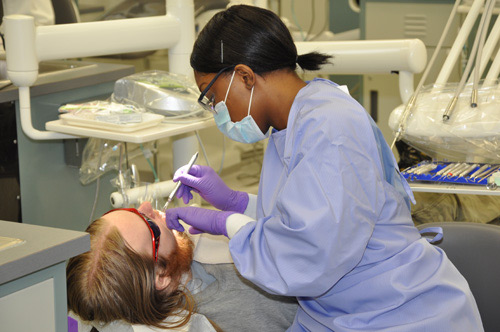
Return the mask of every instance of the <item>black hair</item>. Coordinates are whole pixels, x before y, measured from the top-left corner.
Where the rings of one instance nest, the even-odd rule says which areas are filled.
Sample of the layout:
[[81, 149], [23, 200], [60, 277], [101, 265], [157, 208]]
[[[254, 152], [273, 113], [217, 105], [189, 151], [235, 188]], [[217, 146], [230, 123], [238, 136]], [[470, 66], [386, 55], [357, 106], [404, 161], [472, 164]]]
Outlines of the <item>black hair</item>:
[[324, 64], [328, 63], [330, 56], [316, 52], [307, 53], [299, 56], [290, 32], [278, 16], [269, 10], [253, 6], [241, 5], [234, 5], [223, 11], [216, 14], [207, 24], [200, 33], [194, 45], [190, 60], [190, 64], [194, 70], [204, 73], [214, 73], [226, 67], [244, 64], [250, 67], [255, 73], [260, 74], [287, 68], [295, 71], [297, 63], [304, 70], [317, 70]]

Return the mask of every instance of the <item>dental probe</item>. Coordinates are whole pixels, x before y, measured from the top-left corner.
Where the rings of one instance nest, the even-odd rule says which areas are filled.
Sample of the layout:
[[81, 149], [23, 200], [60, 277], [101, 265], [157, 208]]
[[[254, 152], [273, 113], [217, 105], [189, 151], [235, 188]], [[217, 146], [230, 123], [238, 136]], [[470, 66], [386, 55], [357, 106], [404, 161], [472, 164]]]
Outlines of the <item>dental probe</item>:
[[[167, 201], [164, 206], [162, 210], [166, 210], [169, 204], [172, 200], [176, 193], [180, 187], [181, 183], [182, 182], [178, 181], [174, 188], [168, 197]], [[192, 157], [188, 164], [186, 173], [187, 172], [188, 173], [195, 162], [198, 156], [198, 152], [196, 152]]]

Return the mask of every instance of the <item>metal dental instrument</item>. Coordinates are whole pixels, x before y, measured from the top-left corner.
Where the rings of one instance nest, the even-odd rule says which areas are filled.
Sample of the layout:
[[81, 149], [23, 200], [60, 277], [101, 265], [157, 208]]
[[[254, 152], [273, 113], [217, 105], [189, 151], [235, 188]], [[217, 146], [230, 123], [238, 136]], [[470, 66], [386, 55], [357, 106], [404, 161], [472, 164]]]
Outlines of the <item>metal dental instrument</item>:
[[477, 177], [481, 177], [478, 181], [478, 182], [483, 180], [489, 176], [496, 171], [500, 169], [500, 166], [495, 166], [497, 167], [492, 167], [492, 168], [484, 172]]
[[[174, 188], [168, 197], [167, 201], [164, 206], [162, 210], [166, 210], [169, 204], [172, 200], [179, 188], [182, 182], [178, 181], [175, 186]], [[188, 164], [186, 172], [190, 173], [189, 172], [191, 168], [195, 162], [198, 156], [198, 152], [196, 152], [192, 157]]]
[[413, 171], [417, 168], [419, 167], [417, 166], [418, 167], [412, 166], [408, 167], [402, 172], [409, 174], [413, 173]]
[[429, 162], [425, 161], [423, 161], [423, 162], [417, 165], [412, 166], [404, 170], [406, 171], [403, 171], [409, 174], [414, 174], [418, 172], [416, 171], [419, 171], [424, 168], [428, 167], [430, 165]]
[[450, 177], [458, 177], [460, 173], [464, 171], [468, 166], [468, 164], [467, 163], [463, 163], [460, 167], [456, 168], [450, 175]]
[[405, 171], [406, 173], [411, 174], [417, 174], [415, 173], [426, 165], [418, 165], [413, 167], [407, 171]]
[[455, 163], [450, 163], [450, 164], [444, 167], [440, 170], [437, 172], [436, 172], [435, 176], [439, 176], [443, 174], [456, 165]]
[[462, 163], [455, 163], [453, 166], [441, 174], [441, 175], [438, 180], [438, 181], [443, 179], [445, 178], [449, 178], [457, 169], [463, 165]]
[[475, 179], [477, 176], [478, 175], [480, 174], [488, 168], [492, 166], [490, 164], [486, 164], [482, 166], [470, 176], [471, 179]]
[[419, 175], [427, 173], [435, 169], [438, 166], [435, 164], [427, 164], [416, 172], [414, 173], [418, 175]]
[[444, 173], [443, 174], [444, 177], [449, 177], [453, 175], [456, 170], [463, 166], [463, 163], [457, 163], [457, 164], [446, 172]]
[[476, 180], [478, 178], [484, 177], [487, 174], [491, 172], [495, 167], [496, 166], [494, 166], [490, 168], [485, 170], [484, 171], [480, 173], [475, 176]]
[[478, 164], [473, 164], [469, 166], [458, 175], [458, 177], [464, 177], [477, 167], [478, 167]]
[[436, 173], [434, 177], [438, 177], [437, 181], [439, 181], [445, 177], [446, 172], [447, 172], [451, 169], [457, 165], [454, 163], [450, 163], [450, 164], [439, 171], [437, 172]]
[[465, 164], [464, 167], [460, 168], [454, 175], [455, 176], [458, 178], [462, 177], [463, 176], [462, 174], [467, 171], [469, 170], [471, 165], [469, 164]]
[[419, 175], [424, 173], [427, 168], [427, 165], [425, 165], [420, 167], [412, 174], [414, 174]]

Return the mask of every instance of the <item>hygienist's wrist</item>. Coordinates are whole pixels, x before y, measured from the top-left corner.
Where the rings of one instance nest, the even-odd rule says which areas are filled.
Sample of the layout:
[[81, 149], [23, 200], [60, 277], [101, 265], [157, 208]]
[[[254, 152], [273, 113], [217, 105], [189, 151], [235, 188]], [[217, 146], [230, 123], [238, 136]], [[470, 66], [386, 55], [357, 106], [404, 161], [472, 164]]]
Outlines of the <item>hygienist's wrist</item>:
[[231, 215], [226, 219], [226, 229], [229, 240], [230, 239], [244, 226], [248, 223], [256, 220], [246, 215], [238, 213], [235, 213]]
[[257, 210], [257, 195], [252, 194], [248, 194], [248, 198], [249, 198], [247, 206], [244, 212], [242, 213], [254, 219], [257, 219]]

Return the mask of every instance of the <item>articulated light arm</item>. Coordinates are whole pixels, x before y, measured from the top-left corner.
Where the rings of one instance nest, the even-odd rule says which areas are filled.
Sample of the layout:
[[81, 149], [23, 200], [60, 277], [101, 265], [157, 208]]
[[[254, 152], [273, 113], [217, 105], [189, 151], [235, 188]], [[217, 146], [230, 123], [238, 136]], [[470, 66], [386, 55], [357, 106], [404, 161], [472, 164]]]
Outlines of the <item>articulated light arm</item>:
[[39, 61], [66, 58], [98, 56], [131, 52], [172, 48], [179, 40], [180, 34], [180, 24], [178, 19], [168, 14], [161, 16], [105, 21], [63, 25], [41, 26], [36, 29], [36, 52]]
[[10, 15], [3, 18], [5, 30], [7, 68], [8, 75], [13, 84], [20, 87], [21, 122], [23, 130], [30, 138], [37, 140], [72, 138], [72, 136], [51, 132], [35, 130], [31, 123], [29, 87], [35, 83], [38, 75], [38, 65], [39, 61], [79, 57], [94, 56], [169, 48], [170, 62], [170, 71], [187, 75], [191, 73], [189, 62], [189, 56], [194, 40], [194, 2], [184, 0], [167, 0], [167, 14], [162, 16], [95, 22], [34, 27], [34, 17], [23, 15]]
[[418, 73], [424, 70], [427, 59], [427, 53], [424, 43], [418, 39], [409, 39], [405, 40], [392, 40], [344, 41], [318, 42], [296, 42], [297, 49], [299, 55], [310, 52], [316, 51], [334, 56], [331, 63], [324, 66], [317, 72], [332, 74], [377, 74], [398, 72], [399, 74], [401, 99], [405, 102], [409, 99], [413, 92], [413, 74]]

